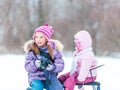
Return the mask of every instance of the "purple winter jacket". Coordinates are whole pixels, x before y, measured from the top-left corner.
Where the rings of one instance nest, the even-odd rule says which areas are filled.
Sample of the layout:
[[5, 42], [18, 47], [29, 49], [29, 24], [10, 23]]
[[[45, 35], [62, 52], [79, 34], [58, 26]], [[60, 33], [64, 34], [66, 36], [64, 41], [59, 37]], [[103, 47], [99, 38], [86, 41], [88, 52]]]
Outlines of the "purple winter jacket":
[[[46, 77], [44, 72], [39, 70], [35, 65], [34, 63], [37, 58], [36, 57], [32, 51], [27, 53], [26, 52], [25, 60], [26, 58], [25, 64], [25, 68], [28, 73], [28, 82], [31, 83], [32, 81], [36, 79], [39, 80], [46, 80]], [[62, 56], [60, 52], [58, 50], [54, 49], [53, 52], [54, 59], [54, 63], [56, 67], [55, 70], [51, 71], [52, 74], [55, 74], [63, 71], [64, 67], [64, 62], [62, 58]]]

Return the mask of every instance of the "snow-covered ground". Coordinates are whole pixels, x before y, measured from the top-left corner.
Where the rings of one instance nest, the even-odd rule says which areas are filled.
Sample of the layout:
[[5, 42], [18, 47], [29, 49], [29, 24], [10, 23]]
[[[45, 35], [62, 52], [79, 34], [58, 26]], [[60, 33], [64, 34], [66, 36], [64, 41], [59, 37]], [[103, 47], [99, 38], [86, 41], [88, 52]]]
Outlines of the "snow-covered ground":
[[[25, 58], [24, 60], [24, 55], [0, 55], [0, 90], [25, 90], [28, 85], [27, 78], [27, 74], [24, 68], [24, 64]], [[104, 64], [106, 65], [98, 69], [98, 75], [97, 80], [101, 82], [101, 90], [120, 90], [119, 84], [118, 84], [120, 80], [120, 69], [119, 71], [120, 67], [120, 59], [116, 58], [106, 57], [96, 57], [98, 60], [98, 64]], [[72, 62], [72, 57], [70, 56], [64, 56], [63, 58], [65, 61], [65, 68], [63, 72], [61, 74], [66, 72], [70, 70], [71, 60]], [[84, 86], [85, 90], [92, 90], [92, 87], [88, 86]], [[75, 87], [75, 90], [77, 90], [77, 87]]]

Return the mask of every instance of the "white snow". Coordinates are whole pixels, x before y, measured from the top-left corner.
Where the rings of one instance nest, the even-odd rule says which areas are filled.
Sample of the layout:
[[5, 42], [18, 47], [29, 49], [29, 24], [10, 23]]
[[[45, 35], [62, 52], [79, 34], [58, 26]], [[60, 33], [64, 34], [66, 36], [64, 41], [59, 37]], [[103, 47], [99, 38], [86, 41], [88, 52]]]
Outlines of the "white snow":
[[[29, 86], [27, 80], [27, 73], [24, 68], [24, 64], [25, 58], [24, 60], [25, 56], [23, 55], [14, 55], [8, 54], [10, 55], [0, 55], [0, 90], [24, 90]], [[104, 64], [106, 65], [98, 69], [98, 74], [97, 81], [100, 81], [101, 83], [101, 90], [120, 90], [119, 84], [118, 83], [120, 80], [120, 69], [119, 71], [120, 65], [120, 60], [119, 58], [103, 57], [96, 57], [98, 60], [98, 64]], [[65, 61], [65, 68], [63, 72], [59, 74], [61, 74], [64, 73], [70, 70], [71, 60], [72, 62], [72, 56], [64, 56], [63, 58]], [[92, 90], [92, 87], [88, 86], [84, 86], [85, 90]], [[77, 87], [75, 87], [75, 90], [77, 90]]]

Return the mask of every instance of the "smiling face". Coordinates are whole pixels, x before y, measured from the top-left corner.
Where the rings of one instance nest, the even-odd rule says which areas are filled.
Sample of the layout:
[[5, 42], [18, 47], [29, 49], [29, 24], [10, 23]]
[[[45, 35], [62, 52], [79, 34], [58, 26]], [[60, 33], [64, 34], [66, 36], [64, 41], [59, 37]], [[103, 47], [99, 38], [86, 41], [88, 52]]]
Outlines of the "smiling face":
[[41, 47], [45, 47], [47, 44], [47, 40], [44, 34], [40, 32], [36, 32], [35, 35], [35, 41], [37, 45]]

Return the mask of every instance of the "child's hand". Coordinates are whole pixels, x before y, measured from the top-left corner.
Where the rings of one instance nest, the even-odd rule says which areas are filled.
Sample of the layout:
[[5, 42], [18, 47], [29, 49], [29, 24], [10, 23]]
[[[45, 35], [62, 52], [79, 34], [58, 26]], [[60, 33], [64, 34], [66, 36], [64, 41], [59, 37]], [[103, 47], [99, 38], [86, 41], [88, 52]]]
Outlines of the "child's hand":
[[56, 68], [54, 64], [52, 63], [48, 64], [48, 65], [46, 69], [48, 71], [52, 71]]
[[39, 68], [41, 65], [41, 60], [36, 60], [35, 62], [35, 66]]

